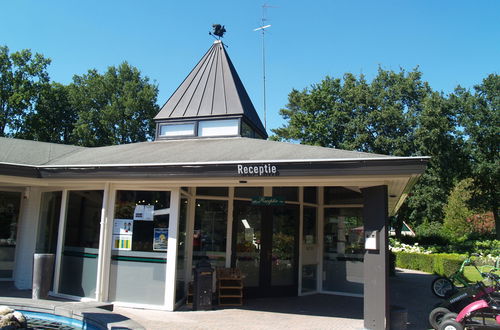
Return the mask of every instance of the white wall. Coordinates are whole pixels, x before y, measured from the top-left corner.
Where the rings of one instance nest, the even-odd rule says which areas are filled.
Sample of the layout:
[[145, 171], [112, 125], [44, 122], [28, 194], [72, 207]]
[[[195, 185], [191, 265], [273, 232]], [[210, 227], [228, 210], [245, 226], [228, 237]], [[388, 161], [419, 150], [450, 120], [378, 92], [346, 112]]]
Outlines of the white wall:
[[28, 187], [23, 194], [18, 225], [15, 257], [13, 275], [16, 288], [21, 289], [31, 289], [32, 285], [32, 277], [33, 255], [35, 251], [36, 245], [41, 197], [41, 193], [40, 188], [32, 187]]

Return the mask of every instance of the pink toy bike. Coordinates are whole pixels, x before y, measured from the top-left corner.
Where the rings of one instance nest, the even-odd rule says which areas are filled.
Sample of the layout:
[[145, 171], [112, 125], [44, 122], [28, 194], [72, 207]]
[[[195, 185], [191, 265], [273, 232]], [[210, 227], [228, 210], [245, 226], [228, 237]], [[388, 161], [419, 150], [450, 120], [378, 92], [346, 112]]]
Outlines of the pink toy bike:
[[483, 284], [480, 282], [478, 283], [484, 291], [484, 296], [480, 299], [472, 302], [462, 309], [458, 314], [454, 313], [449, 313], [444, 316], [443, 317], [439, 326], [439, 330], [453, 330], [476, 329], [500, 329], [500, 300], [497, 295], [488, 292]]

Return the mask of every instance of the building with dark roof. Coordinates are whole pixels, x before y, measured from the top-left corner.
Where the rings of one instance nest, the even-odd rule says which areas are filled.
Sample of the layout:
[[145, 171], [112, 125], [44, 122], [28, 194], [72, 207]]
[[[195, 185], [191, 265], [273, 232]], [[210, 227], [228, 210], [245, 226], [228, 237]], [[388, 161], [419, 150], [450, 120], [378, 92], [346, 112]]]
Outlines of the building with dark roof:
[[236, 268], [243, 274], [243, 297], [294, 296], [315, 293], [325, 293], [363, 297], [366, 329], [388, 328], [387, 242], [388, 216], [395, 213], [426, 166], [428, 157], [398, 157], [270, 141], [255, 109], [222, 43], [217, 40], [156, 115], [157, 133], [155, 141], [102, 147], [88, 148], [14, 139], [0, 138], [0, 229], [0, 278], [14, 281], [17, 288], [31, 288], [33, 253], [55, 253], [53, 295], [77, 300], [88, 299], [140, 307], [173, 310], [189, 301], [189, 288], [193, 278], [193, 268], [199, 260], [207, 258], [213, 267]]

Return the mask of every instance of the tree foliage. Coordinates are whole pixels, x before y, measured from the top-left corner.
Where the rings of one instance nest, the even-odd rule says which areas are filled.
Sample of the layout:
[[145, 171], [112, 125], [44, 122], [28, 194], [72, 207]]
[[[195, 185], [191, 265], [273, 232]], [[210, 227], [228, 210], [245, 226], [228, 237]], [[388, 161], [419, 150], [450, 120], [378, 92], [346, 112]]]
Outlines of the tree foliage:
[[444, 227], [449, 232], [451, 237], [464, 237], [473, 232], [473, 228], [471, 224], [468, 220], [470, 218], [474, 215], [474, 211], [470, 208], [469, 203], [472, 197], [473, 180], [469, 178], [461, 181], [454, 187], [449, 196], [447, 203], [444, 208]]
[[[472, 176], [478, 193], [471, 199], [484, 210], [497, 210], [499, 167], [499, 117], [498, 113], [500, 86], [498, 75], [490, 75], [478, 86], [474, 88], [475, 94], [459, 87], [455, 92], [447, 96], [432, 90], [427, 82], [422, 80], [422, 73], [417, 69], [407, 72], [403, 70], [396, 72], [379, 68], [378, 75], [368, 83], [363, 75], [357, 77], [349, 73], [344, 74], [343, 79], [327, 77], [320, 82], [300, 91], [295, 89], [290, 92], [287, 106], [279, 112], [286, 121], [285, 125], [275, 130], [272, 139], [397, 156], [431, 156], [429, 165], [396, 216], [396, 227], [405, 219], [415, 226], [424, 223], [443, 222], [444, 209], [450, 193], [456, 182]], [[500, 225], [497, 219], [497, 236], [500, 232]], [[498, 212], [494, 213], [498, 220]]]
[[472, 197], [472, 201], [475, 207], [484, 210], [492, 211], [496, 226], [497, 239], [500, 239], [500, 220], [498, 212], [498, 207], [500, 179], [500, 75], [490, 74], [481, 84], [474, 87], [474, 94], [460, 87], [455, 90], [455, 100], [460, 110], [460, 123], [467, 138], [466, 145], [470, 158], [470, 162], [476, 192]]
[[25, 123], [15, 137], [21, 138], [47, 142], [67, 144], [71, 144], [74, 125], [78, 117], [78, 113], [73, 108], [69, 100], [69, 92], [67, 86], [57, 83], [44, 86], [37, 101], [35, 111], [27, 114], [25, 119]]
[[31, 51], [26, 49], [10, 54], [7, 46], [0, 46], [0, 136], [13, 136], [23, 128], [27, 114], [33, 111], [33, 107], [37, 102], [40, 92], [45, 88], [49, 81], [49, 76], [46, 70], [51, 61], [38, 53], [33, 55]]
[[74, 128], [72, 136], [73, 143], [85, 146], [101, 146], [144, 141], [154, 136], [154, 123], [153, 118], [159, 110], [156, 101], [158, 90], [157, 86], [150, 83], [148, 77], [142, 77], [139, 70], [125, 62], [117, 67], [111, 66], [104, 74], [100, 74], [95, 70], [89, 70], [87, 74], [80, 76], [74, 76], [73, 82], [69, 87], [69, 100], [73, 109], [78, 115]]

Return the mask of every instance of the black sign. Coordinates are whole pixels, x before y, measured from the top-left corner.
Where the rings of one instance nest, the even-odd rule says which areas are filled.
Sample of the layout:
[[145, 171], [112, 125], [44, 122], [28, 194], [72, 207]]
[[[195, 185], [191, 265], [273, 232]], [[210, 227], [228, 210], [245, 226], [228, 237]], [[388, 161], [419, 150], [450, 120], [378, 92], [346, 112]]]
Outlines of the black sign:
[[260, 196], [258, 197], [253, 197], [252, 200], [251, 204], [253, 205], [262, 206], [280, 206], [285, 204], [285, 201], [283, 197], [274, 197]]
[[269, 164], [251, 165], [246, 165], [238, 164], [237, 167], [237, 174], [240, 176], [279, 176], [279, 172], [277, 167], [278, 166]]

